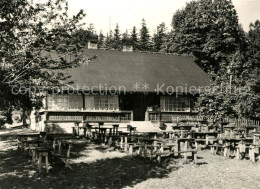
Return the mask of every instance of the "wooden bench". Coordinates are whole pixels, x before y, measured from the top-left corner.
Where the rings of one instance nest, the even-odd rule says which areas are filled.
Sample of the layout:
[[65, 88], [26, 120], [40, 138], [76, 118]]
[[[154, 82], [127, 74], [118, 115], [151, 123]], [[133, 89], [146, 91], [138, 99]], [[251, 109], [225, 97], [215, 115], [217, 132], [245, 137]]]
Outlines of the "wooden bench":
[[35, 150], [37, 154], [38, 160], [38, 165], [39, 173], [43, 172], [42, 171], [42, 158], [44, 157], [45, 159], [46, 173], [49, 173], [49, 149], [47, 148], [36, 148]]
[[223, 145], [217, 144], [212, 144], [214, 145], [209, 145], [210, 149], [211, 149], [210, 153], [214, 155], [216, 155], [218, 153], [218, 149], [223, 147]]
[[259, 154], [259, 145], [250, 145], [249, 148], [249, 157], [252, 162], [255, 162], [256, 161], [255, 157], [256, 159], [255, 154], [258, 154], [258, 161], [260, 157]]
[[57, 154], [54, 150], [52, 153], [52, 157], [53, 156], [60, 159], [65, 165], [65, 167], [68, 167], [72, 172], [73, 170], [73, 169], [69, 163], [70, 156], [72, 145], [73, 144], [69, 144], [68, 149], [66, 153], [67, 154], [65, 154], [60, 153], [63, 151], [61, 151], [58, 153]]
[[242, 160], [242, 155], [243, 153], [245, 158], [246, 153], [247, 149], [249, 152], [249, 157], [251, 160], [250, 155], [251, 157], [251, 152], [249, 148], [251, 147], [244, 145], [246, 144], [238, 144], [240, 145], [236, 146], [236, 159], [240, 160], [241, 158]]
[[[178, 151], [178, 154], [184, 154], [184, 160], [187, 161], [187, 153], [192, 153], [192, 161], [193, 159], [194, 163], [197, 163], [197, 150], [195, 149], [190, 149], [192, 150]], [[172, 151], [170, 152], [161, 152], [155, 153], [156, 158], [159, 164], [161, 164], [161, 159], [163, 155], [165, 158], [165, 156], [168, 157], [172, 155], [174, 156], [174, 153], [176, 152]]]
[[184, 160], [187, 160], [187, 153], [192, 153], [192, 161], [193, 159], [194, 163], [197, 163], [197, 149], [191, 149], [189, 150], [179, 151], [178, 154], [184, 154]]
[[[155, 156], [158, 163], [161, 164], [162, 158], [163, 157], [167, 157], [174, 156], [174, 152], [158, 152], [154, 154], [154, 156]], [[151, 160], [153, 158], [153, 154], [151, 157]]]
[[198, 151], [199, 145], [199, 144], [203, 144], [202, 143], [206, 145], [206, 139], [195, 139], [195, 146]]

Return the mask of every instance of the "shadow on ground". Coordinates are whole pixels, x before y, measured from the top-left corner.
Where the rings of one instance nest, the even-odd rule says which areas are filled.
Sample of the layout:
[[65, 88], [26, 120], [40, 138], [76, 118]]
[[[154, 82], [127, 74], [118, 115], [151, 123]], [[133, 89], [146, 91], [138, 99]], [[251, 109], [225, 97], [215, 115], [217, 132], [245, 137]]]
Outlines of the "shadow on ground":
[[[37, 165], [33, 164], [26, 155], [15, 149], [9, 149], [4, 151], [0, 149], [0, 189], [21, 188], [63, 188], [122, 188], [128, 186], [133, 186], [136, 184], [151, 178], [162, 178], [167, 177], [169, 170], [166, 169], [159, 166], [155, 163], [140, 157], [130, 156], [121, 157], [121, 158], [104, 159], [91, 163], [84, 163], [72, 164], [74, 171], [72, 172], [68, 169], [64, 167], [64, 164], [52, 160], [51, 162], [52, 168], [49, 174], [44, 173], [39, 175], [37, 171]], [[76, 150], [75, 156], [78, 157], [80, 152], [84, 150], [83, 144], [79, 144]], [[178, 168], [176, 165], [175, 169], [170, 170], [177, 170]]]

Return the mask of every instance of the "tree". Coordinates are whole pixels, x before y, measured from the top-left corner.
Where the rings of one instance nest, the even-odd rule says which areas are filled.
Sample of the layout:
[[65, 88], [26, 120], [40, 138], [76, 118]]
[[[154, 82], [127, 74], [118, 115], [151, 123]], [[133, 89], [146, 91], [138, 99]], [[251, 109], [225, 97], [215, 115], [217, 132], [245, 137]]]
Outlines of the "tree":
[[171, 53], [176, 52], [175, 49], [176, 45], [174, 43], [174, 39], [175, 35], [174, 31], [169, 31], [171, 32], [166, 33], [164, 37], [162, 38], [162, 42], [160, 51], [166, 53]]
[[204, 92], [200, 95], [198, 103], [202, 114], [218, 119], [225, 117], [245, 118], [258, 119], [260, 118], [260, 52], [259, 54], [260, 46], [260, 33], [259, 26], [260, 22], [256, 21], [254, 24], [250, 23], [250, 29], [248, 33], [247, 38], [248, 43], [244, 51], [237, 51], [229, 60], [230, 64], [226, 68], [226, 74], [220, 75], [213, 82], [207, 93]]
[[115, 27], [114, 34], [113, 43], [112, 47], [115, 49], [121, 50], [122, 48], [121, 34], [120, 33], [118, 24], [116, 24], [116, 29]]
[[109, 35], [108, 32], [104, 42], [104, 48], [108, 49], [112, 49], [113, 47], [113, 33], [114, 32], [110, 31]]
[[[34, 107], [39, 108], [43, 97], [42, 92], [43, 88], [55, 85], [61, 85], [66, 84], [66, 79], [70, 76], [57, 70], [57, 69], [76, 67], [84, 58], [81, 52], [81, 45], [76, 43], [73, 39], [75, 39], [75, 31], [81, 27], [80, 21], [85, 15], [82, 10], [72, 18], [69, 18], [67, 13], [68, 9], [68, 3], [64, 0], [58, 0], [54, 2], [50, 0], [44, 3], [37, 3], [33, 4], [26, 0], [16, 0], [12, 1], [6, 0], [1, 0], [0, 5], [1, 9], [0, 14], [0, 76], [0, 87], [1, 95], [0, 99], [5, 102], [1, 105], [2, 110], [10, 113], [10, 109], [15, 108], [19, 108], [19, 104], [25, 109], [31, 110]], [[67, 57], [71, 55], [75, 56], [72, 60]]]
[[149, 45], [150, 47], [149, 41], [150, 43], [150, 37], [148, 29], [146, 25], [146, 23], [144, 19], [142, 19], [142, 23], [141, 24], [142, 26], [140, 32], [139, 48], [139, 50], [144, 51], [149, 51]]
[[176, 12], [173, 17], [172, 22], [173, 29], [175, 33], [174, 43], [176, 45], [175, 51], [179, 53], [185, 53], [194, 55], [197, 63], [200, 66], [214, 78], [216, 73], [222, 73], [218, 70], [228, 65], [228, 57], [235, 53], [238, 49], [243, 50], [245, 43], [244, 31], [242, 33], [239, 25], [236, 11], [230, 0], [200, 0], [198, 1], [193, 1], [187, 4], [185, 8]]
[[95, 33], [95, 31], [94, 24], [92, 23], [90, 23], [88, 29], [87, 27], [87, 31], [92, 32], [90, 33]]
[[122, 41], [129, 38], [128, 31], [127, 29], [126, 32], [122, 34]]
[[77, 30], [73, 33], [74, 38], [73, 36], [73, 40], [72, 38], [74, 44], [80, 44], [82, 46], [86, 46], [88, 42], [89, 31], [87, 30], [85, 30], [81, 28]]
[[103, 34], [102, 33], [101, 31], [98, 38], [98, 43], [97, 44], [98, 48], [104, 48], [104, 38], [105, 38]]
[[155, 33], [153, 38], [154, 44], [153, 50], [157, 52], [161, 50], [165, 39], [166, 39], [166, 27], [164, 22], [162, 23], [157, 26], [157, 30], [156, 33]]
[[252, 59], [246, 55], [248, 53], [237, 51], [232, 58], [231, 64], [227, 67], [226, 74], [219, 76], [212, 82], [210, 87], [208, 87], [206, 91], [202, 91], [198, 100], [198, 104], [200, 108], [200, 113], [208, 116], [217, 120], [227, 117], [240, 118], [251, 118], [255, 119], [260, 117], [260, 110], [259, 106], [260, 104], [259, 87], [260, 73], [252, 63]]
[[139, 49], [138, 48], [138, 35], [136, 29], [136, 27], [134, 26], [132, 31], [131, 34], [131, 38], [130, 39], [132, 40], [133, 44], [133, 50]]

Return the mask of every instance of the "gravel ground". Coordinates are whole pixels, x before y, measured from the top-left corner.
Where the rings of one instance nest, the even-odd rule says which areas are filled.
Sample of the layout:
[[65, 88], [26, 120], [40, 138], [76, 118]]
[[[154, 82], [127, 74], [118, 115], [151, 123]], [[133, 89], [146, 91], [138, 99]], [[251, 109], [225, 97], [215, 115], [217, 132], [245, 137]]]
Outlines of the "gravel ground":
[[72, 172], [65, 168], [63, 164], [58, 164], [57, 162], [51, 163], [52, 167], [49, 174], [43, 174], [39, 175], [37, 171], [37, 166], [31, 163], [28, 156], [17, 151], [17, 143], [15, 139], [5, 139], [0, 141], [0, 189], [21, 188], [58, 188], [118, 188], [157, 188], [155, 189], [164, 188], [190, 188], [211, 188], [235, 189], [246, 188], [260, 188], [260, 162], [253, 163], [248, 160], [243, 160], [229, 159], [219, 155], [215, 156], [211, 155], [208, 150], [198, 152], [199, 160], [198, 166], [192, 163], [187, 164], [179, 159], [175, 159], [166, 167], [162, 167], [157, 164], [139, 157], [133, 157], [111, 149], [81, 141], [74, 145], [72, 151], [72, 167], [76, 170]]

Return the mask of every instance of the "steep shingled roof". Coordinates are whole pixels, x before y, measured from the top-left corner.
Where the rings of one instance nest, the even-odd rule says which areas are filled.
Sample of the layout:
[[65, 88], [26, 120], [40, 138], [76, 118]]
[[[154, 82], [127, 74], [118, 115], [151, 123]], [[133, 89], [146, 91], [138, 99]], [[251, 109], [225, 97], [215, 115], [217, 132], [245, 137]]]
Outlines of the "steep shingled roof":
[[[151, 92], [155, 92], [156, 87], [164, 85], [164, 92], [167, 86], [178, 87], [176, 86], [189, 87], [193, 86], [196, 87], [205, 86], [209, 85], [209, 78], [205, 72], [192, 60], [192, 57], [149, 53], [131, 52], [123, 52], [119, 51], [86, 49], [86, 55], [91, 56], [97, 56], [97, 58], [93, 60], [87, 65], [64, 70], [66, 72], [72, 76], [71, 79], [74, 83], [73, 85], [87, 86], [89, 87], [101, 85], [105, 87], [116, 86], [114, 87], [124, 86], [126, 91]], [[140, 83], [140, 88], [136, 89], [134, 87], [136, 83]], [[144, 84], [148, 84], [149, 88], [145, 90], [143, 87]]]

